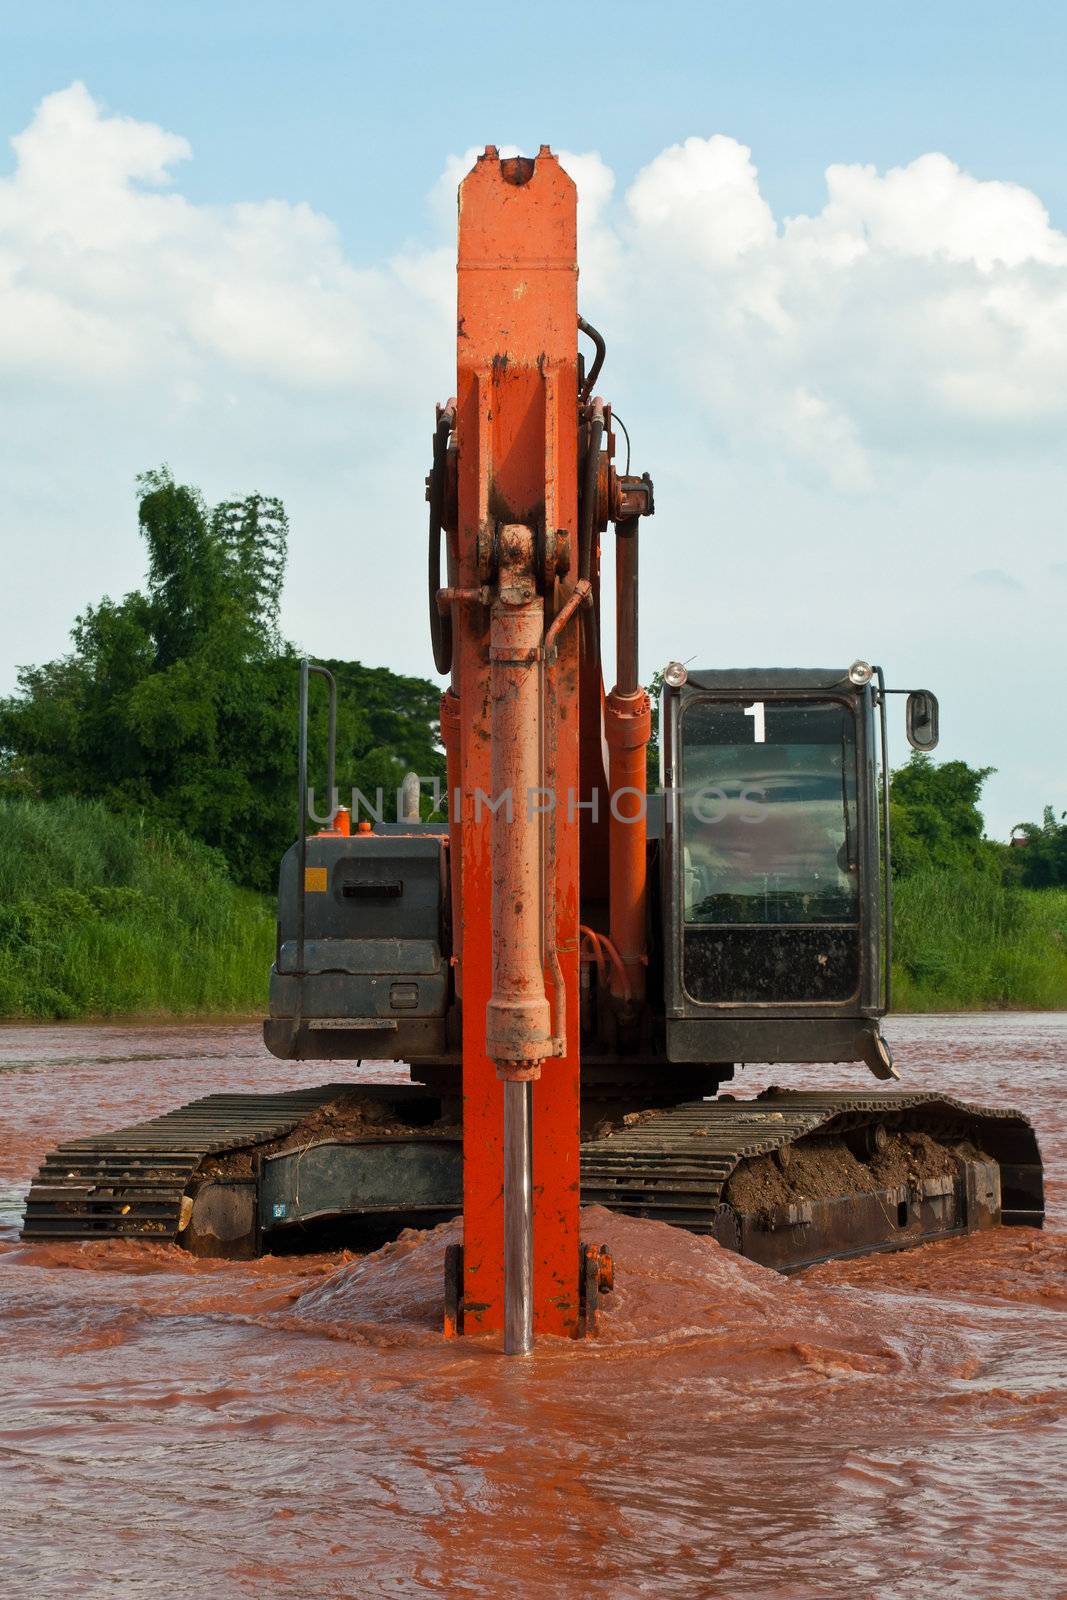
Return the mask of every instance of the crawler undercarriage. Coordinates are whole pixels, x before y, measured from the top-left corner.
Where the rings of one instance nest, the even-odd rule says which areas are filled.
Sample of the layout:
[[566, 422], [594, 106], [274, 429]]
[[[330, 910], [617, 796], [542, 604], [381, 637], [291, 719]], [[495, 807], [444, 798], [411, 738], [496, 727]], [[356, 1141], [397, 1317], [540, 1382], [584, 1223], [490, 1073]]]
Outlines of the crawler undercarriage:
[[[1044, 1217], [1041, 1165], [1033, 1129], [1019, 1112], [970, 1104], [930, 1092], [795, 1092], [773, 1089], [752, 1100], [723, 1097], [603, 1118], [581, 1147], [581, 1200], [713, 1236], [721, 1245], [784, 1272], [830, 1258], [903, 1248], [999, 1224], [1040, 1226]], [[272, 1096], [212, 1095], [130, 1128], [64, 1144], [46, 1158], [29, 1194], [23, 1238], [41, 1240], [131, 1237], [177, 1242], [199, 1255], [237, 1256], [377, 1240], [407, 1225], [432, 1225], [462, 1211], [462, 1132], [449, 1103], [417, 1086], [332, 1085]]]

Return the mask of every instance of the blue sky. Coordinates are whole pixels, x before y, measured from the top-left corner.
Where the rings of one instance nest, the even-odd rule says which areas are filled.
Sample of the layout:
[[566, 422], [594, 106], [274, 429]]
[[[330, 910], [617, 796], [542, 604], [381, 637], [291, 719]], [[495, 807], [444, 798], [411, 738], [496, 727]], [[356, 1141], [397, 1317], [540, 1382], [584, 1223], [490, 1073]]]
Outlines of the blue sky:
[[[451, 194], [467, 153], [489, 141], [567, 152], [582, 196], [583, 303], [610, 339], [603, 387], [630, 424], [637, 465], [654, 470], [659, 510], [646, 542], [645, 669], [674, 654], [720, 664], [882, 658], [895, 682], [929, 682], [943, 694], [944, 753], [1000, 768], [987, 793], [991, 832], [1067, 799], [1059, 673], [1065, 588], [1063, 428], [1067, 417], [1067, 172], [1063, 163], [1067, 9], [1061, 5], [617, 4], [594, 13], [548, 3], [521, 11], [479, 5], [63, 4], [3, 5], [0, 135], [20, 143], [0, 156], [0, 390], [10, 422], [0, 442], [0, 544], [10, 581], [0, 645], [0, 690], [11, 686], [15, 664], [57, 655], [79, 607], [142, 580], [131, 495], [134, 472], [164, 459], [211, 497], [255, 488], [284, 494], [294, 528], [284, 627], [305, 648], [426, 672], [421, 488], [433, 403], [450, 392]], [[383, 543], [404, 600], [384, 618], [370, 577]], [[346, 544], [354, 557], [348, 584], [323, 586], [324, 562]]]
[[885, 168], [942, 148], [979, 177], [1010, 177], [1041, 194], [1060, 226], [1067, 216], [1067, 164], [1063, 161], [1064, 85], [1067, 80], [1067, 7], [1057, 3], [975, 0], [859, 5], [853, 0], [743, 0], [649, 4], [623, 0], [589, 13], [551, 0], [530, 8], [480, 4], [280, 3], [276, 0], [182, 0], [182, 4], [37, 0], [2, 6], [5, 68], [0, 78], [0, 110], [6, 130], [24, 127], [41, 96], [78, 78], [112, 109], [183, 132], [197, 153], [182, 190], [199, 202], [285, 197], [305, 200], [335, 218], [355, 256], [397, 247], [418, 225], [411, 204], [437, 177], [442, 153], [505, 138], [533, 149], [547, 136], [556, 147], [602, 149], [618, 172], [629, 176], [656, 151], [690, 132], [727, 131], [757, 152], [766, 196], [777, 215], [812, 209], [821, 198], [823, 169], [832, 162], [863, 161]]

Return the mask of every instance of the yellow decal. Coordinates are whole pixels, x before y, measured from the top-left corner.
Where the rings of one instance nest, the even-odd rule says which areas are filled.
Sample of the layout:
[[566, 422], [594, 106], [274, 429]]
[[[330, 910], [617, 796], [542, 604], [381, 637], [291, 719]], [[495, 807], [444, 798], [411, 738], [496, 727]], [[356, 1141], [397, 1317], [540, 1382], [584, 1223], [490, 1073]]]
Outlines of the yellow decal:
[[309, 893], [316, 892], [326, 892], [328, 872], [326, 867], [308, 866], [305, 870], [305, 891]]

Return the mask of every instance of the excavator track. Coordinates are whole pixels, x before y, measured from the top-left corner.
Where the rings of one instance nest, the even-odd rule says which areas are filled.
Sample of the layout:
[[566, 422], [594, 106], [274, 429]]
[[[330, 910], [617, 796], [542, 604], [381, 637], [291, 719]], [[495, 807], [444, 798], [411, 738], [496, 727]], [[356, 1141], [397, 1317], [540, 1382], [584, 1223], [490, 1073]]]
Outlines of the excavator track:
[[[901, 1248], [995, 1224], [1042, 1226], [1044, 1214], [1042, 1167], [1036, 1138], [1028, 1120], [1018, 1111], [972, 1104], [932, 1092], [887, 1091], [862, 1095], [772, 1090], [752, 1100], [699, 1101], [637, 1116], [607, 1136], [583, 1144], [581, 1155], [582, 1200], [626, 1214], [658, 1220], [718, 1239], [723, 1245], [785, 1271], [822, 1260]], [[940, 1176], [898, 1175], [903, 1179], [809, 1198], [801, 1191], [754, 1205], [749, 1197], [734, 1194], [738, 1179], [769, 1158], [787, 1180], [793, 1157], [806, 1149], [817, 1163], [830, 1155], [873, 1154], [894, 1135], [906, 1148], [926, 1137], [944, 1157]]]
[[22, 1233], [23, 1240], [90, 1239], [137, 1236], [163, 1241], [176, 1239], [181, 1225], [183, 1196], [205, 1156], [283, 1138], [305, 1117], [339, 1093], [341, 1085], [327, 1086], [265, 1096], [214, 1094], [189, 1103], [159, 1117], [119, 1130], [65, 1143], [47, 1156], [29, 1191]]
[[[825, 1259], [905, 1247], [998, 1224], [1041, 1226], [1044, 1213], [1041, 1159], [1033, 1129], [1023, 1114], [927, 1092], [890, 1091], [861, 1094], [770, 1090], [755, 1099], [703, 1100], [631, 1114], [608, 1133], [581, 1146], [581, 1201], [710, 1235], [733, 1250], [786, 1272]], [[454, 1214], [462, 1205], [458, 1141], [411, 1136], [310, 1138], [295, 1149], [276, 1149], [306, 1118], [355, 1087], [336, 1084], [270, 1096], [212, 1095], [130, 1128], [64, 1144], [46, 1158], [29, 1192], [22, 1238], [32, 1240], [137, 1237], [182, 1242], [205, 1253], [252, 1254], [269, 1247], [272, 1232], [324, 1218], [408, 1218], [414, 1201], [425, 1213]], [[417, 1087], [361, 1086], [359, 1091], [425, 1123], [418, 1107], [440, 1104]], [[210, 1177], [216, 1158], [243, 1152], [256, 1156], [241, 1179]], [[205, 1229], [188, 1228], [194, 1200], [206, 1200], [213, 1219]], [[888, 1172], [883, 1159], [895, 1150], [904, 1164]]]

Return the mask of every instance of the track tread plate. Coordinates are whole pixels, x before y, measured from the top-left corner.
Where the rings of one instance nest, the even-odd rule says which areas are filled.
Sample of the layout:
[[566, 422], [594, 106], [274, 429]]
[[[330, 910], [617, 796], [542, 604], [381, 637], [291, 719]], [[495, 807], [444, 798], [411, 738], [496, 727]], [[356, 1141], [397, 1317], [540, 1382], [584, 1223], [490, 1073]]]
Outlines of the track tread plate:
[[213, 1094], [131, 1127], [63, 1143], [47, 1155], [29, 1191], [21, 1236], [25, 1241], [141, 1236], [159, 1240], [177, 1237], [183, 1191], [204, 1157], [219, 1151], [263, 1143], [285, 1136], [304, 1117], [352, 1085], [333, 1084], [262, 1096]]
[[[599, 1203], [629, 1215], [650, 1215], [700, 1233], [712, 1233], [726, 1183], [739, 1164], [811, 1134], [841, 1132], [873, 1119], [909, 1126], [975, 1131], [1007, 1173], [1024, 1175], [1014, 1194], [1005, 1194], [1004, 1219], [1041, 1224], [1042, 1206], [1040, 1157], [1031, 1125], [1019, 1111], [969, 1103], [936, 1092], [882, 1091], [853, 1094], [829, 1091], [769, 1091], [755, 1100], [695, 1101], [665, 1109], [581, 1147], [582, 1203]], [[281, 1138], [311, 1112], [353, 1085], [327, 1084], [314, 1089], [262, 1096], [212, 1095], [128, 1128], [62, 1144], [47, 1155], [29, 1193], [22, 1238], [32, 1240], [141, 1236], [161, 1240], [177, 1237], [183, 1193], [204, 1156]]]
[[872, 1119], [932, 1130], [951, 1123], [982, 1135], [987, 1143], [1022, 1149], [1035, 1175], [1036, 1192], [1040, 1197], [1040, 1158], [1030, 1122], [1017, 1110], [974, 1104], [932, 1091], [886, 1091], [852, 1094], [835, 1091], [775, 1091], [768, 1091], [755, 1100], [714, 1100], [690, 1102], [649, 1115], [604, 1137], [584, 1144], [581, 1151], [582, 1203], [601, 1205], [631, 1215], [651, 1215], [698, 1232], [712, 1233], [727, 1180], [743, 1161], [768, 1154], [810, 1134], [840, 1132]]

